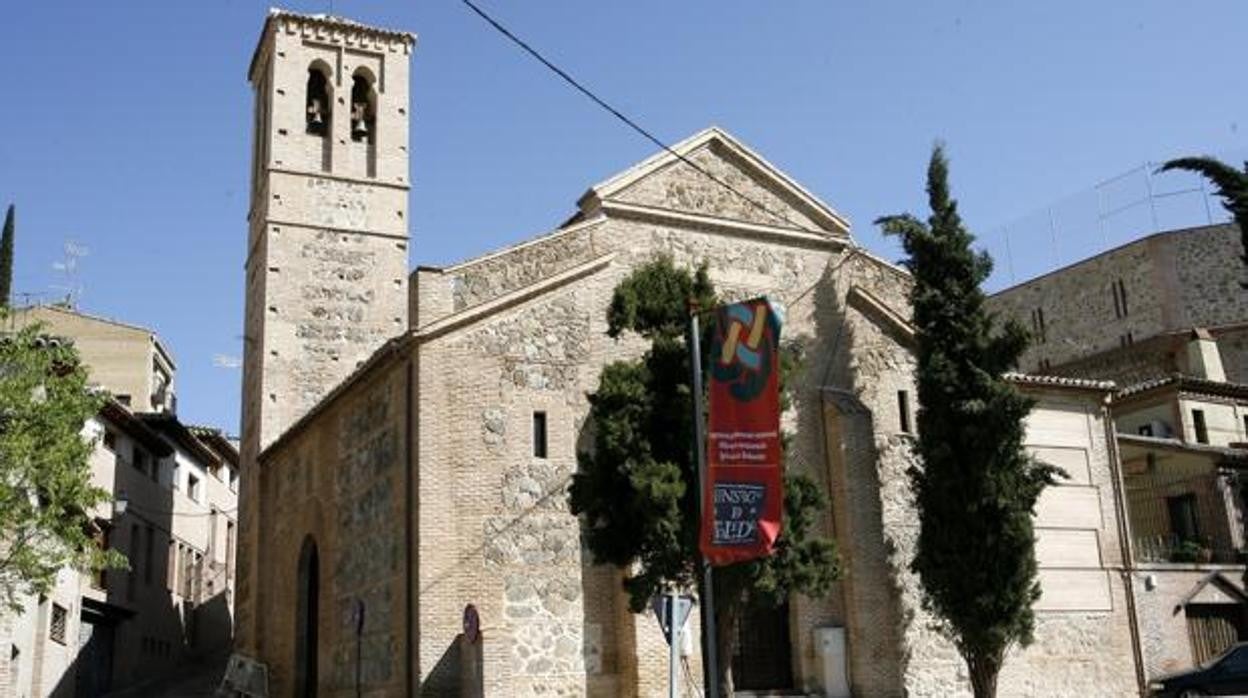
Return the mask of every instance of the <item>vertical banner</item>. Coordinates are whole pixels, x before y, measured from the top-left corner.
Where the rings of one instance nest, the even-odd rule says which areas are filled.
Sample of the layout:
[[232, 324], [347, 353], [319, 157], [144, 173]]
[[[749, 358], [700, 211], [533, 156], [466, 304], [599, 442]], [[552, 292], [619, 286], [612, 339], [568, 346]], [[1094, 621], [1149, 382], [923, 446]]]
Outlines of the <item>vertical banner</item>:
[[710, 351], [709, 424], [707, 436], [708, 478], [704, 495], [700, 545], [703, 554], [712, 565], [724, 565], [769, 555], [780, 531], [783, 504], [779, 401], [779, 337], [782, 319], [766, 297], [718, 307]]

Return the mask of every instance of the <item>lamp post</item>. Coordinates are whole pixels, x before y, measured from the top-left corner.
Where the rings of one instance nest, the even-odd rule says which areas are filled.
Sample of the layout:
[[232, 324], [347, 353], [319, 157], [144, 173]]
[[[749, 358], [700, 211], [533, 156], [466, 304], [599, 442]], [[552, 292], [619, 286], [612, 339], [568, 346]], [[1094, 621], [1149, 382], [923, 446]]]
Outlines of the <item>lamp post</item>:
[[128, 508], [129, 501], [125, 489], [119, 491], [117, 496], [113, 502], [113, 520], [119, 519], [124, 516]]

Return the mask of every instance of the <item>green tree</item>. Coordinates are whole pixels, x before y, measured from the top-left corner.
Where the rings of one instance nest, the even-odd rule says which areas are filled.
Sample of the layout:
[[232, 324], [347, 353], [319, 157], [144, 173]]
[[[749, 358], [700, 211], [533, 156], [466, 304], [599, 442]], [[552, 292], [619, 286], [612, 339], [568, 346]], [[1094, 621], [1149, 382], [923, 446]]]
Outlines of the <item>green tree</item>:
[[[1244, 171], [1240, 172], [1233, 167], [1211, 157], [1190, 157], [1171, 160], [1162, 165], [1158, 171], [1183, 170], [1194, 172], [1203, 176], [1217, 187], [1216, 194], [1222, 198], [1224, 207], [1231, 215], [1240, 230], [1243, 251], [1240, 256], [1241, 262], [1248, 266], [1248, 162], [1244, 163]], [[1241, 286], [1248, 289], [1248, 282], [1241, 281]]]
[[[690, 300], [702, 308], [713, 308], [718, 301], [704, 267], [693, 273], [675, 267], [669, 258], [661, 257], [635, 270], [616, 287], [607, 316], [609, 337], [617, 338], [632, 332], [650, 343], [641, 359], [611, 363], [603, 369], [597, 391], [589, 397], [593, 449], [580, 455], [580, 471], [572, 477], [570, 508], [581, 517], [588, 547], [597, 562], [614, 564], [630, 571], [624, 582], [634, 612], [643, 612], [652, 597], [671, 586], [689, 589], [698, 585], [698, 474], [694, 455], [689, 357], [685, 340]], [[723, 695], [731, 695], [730, 661], [734, 651], [737, 619], [746, 602], [777, 605], [795, 593], [823, 595], [840, 572], [834, 543], [814, 533], [817, 516], [827, 503], [816, 485], [803, 475], [785, 475], [785, 521], [774, 554], [764, 559], [715, 568], [714, 576], [720, 684]], [[781, 376], [792, 377], [796, 361], [792, 351], [785, 351]], [[782, 388], [782, 406], [787, 406], [788, 391]]]
[[947, 162], [939, 145], [931, 156], [927, 185], [931, 214], [926, 224], [907, 214], [877, 220], [885, 233], [900, 236], [908, 257], [905, 263], [915, 278], [911, 294], [917, 343], [917, 377], [919, 400], [917, 452], [922, 464], [908, 471], [921, 523], [916, 556], [911, 565], [922, 581], [924, 607], [935, 615], [939, 628], [956, 646], [967, 665], [976, 698], [996, 696], [996, 679], [1008, 649], [1016, 643], [1026, 646], [1033, 640], [1033, 604], [1039, 596], [1032, 513], [1041, 492], [1061, 471], [1031, 459], [1023, 447], [1024, 419], [1035, 404], [1004, 378], [1027, 346], [1027, 333], [1013, 321], [997, 329], [980, 287], [992, 270], [991, 258], [970, 248], [975, 238], [964, 228], [947, 185]]
[[6, 335], [0, 342], [0, 601], [16, 611], [20, 594], [46, 593], [53, 585], [57, 571], [68, 565], [83, 570], [124, 564], [118, 553], [102, 551], [92, 540], [90, 509], [109, 500], [109, 492], [92, 485], [89, 458], [94, 445], [81, 435], [85, 422], [101, 408], [103, 397], [87, 389], [87, 375], [71, 345], [46, 342], [36, 324]]
[[0, 234], [0, 307], [8, 307], [11, 300], [15, 226], [15, 212], [14, 205], [10, 204], [7, 210], [2, 236]]

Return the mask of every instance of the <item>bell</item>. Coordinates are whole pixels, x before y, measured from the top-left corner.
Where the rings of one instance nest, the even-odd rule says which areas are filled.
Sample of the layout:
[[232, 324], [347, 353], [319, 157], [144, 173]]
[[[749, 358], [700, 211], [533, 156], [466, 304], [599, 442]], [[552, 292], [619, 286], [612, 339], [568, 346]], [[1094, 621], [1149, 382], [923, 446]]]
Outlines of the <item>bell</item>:
[[319, 100], [313, 100], [307, 109], [309, 117], [307, 122], [311, 125], [316, 126], [320, 126], [324, 124], [321, 106]]
[[352, 136], [358, 139], [362, 139], [368, 135], [368, 129], [365, 120], [361, 118], [359, 119], [353, 120], [352, 131]]

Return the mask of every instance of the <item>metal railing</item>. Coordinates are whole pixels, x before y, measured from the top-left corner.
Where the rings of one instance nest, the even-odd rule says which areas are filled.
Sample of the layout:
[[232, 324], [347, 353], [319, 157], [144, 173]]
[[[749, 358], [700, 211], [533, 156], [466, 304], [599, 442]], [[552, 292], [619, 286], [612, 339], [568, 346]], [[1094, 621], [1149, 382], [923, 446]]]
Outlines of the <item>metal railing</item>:
[[[1186, 171], [1156, 172], [1161, 163], [1148, 161], [1002, 225], [978, 229], [979, 244], [991, 254], [996, 264], [987, 286], [991, 292], [1019, 283], [1154, 233], [1226, 222], [1229, 216], [1205, 179]], [[1212, 155], [1237, 168], [1248, 155], [1248, 149], [1212, 153]]]

